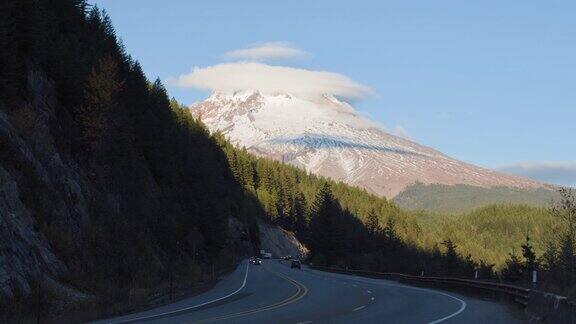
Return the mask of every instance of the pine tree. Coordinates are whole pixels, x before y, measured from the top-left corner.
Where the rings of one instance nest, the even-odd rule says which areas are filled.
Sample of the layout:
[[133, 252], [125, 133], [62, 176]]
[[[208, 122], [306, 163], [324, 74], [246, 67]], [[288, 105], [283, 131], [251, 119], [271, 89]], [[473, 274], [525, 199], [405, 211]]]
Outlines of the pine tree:
[[524, 258], [524, 264], [523, 266], [529, 275], [534, 269], [535, 271], [538, 267], [536, 257], [536, 253], [535, 253], [530, 241], [530, 237], [526, 235], [526, 238], [525, 243], [521, 245], [522, 250], [522, 254]]
[[329, 184], [324, 184], [319, 191], [311, 211], [310, 234], [310, 251], [313, 259], [320, 256], [324, 258], [328, 264], [335, 264], [340, 256], [343, 236], [343, 229], [338, 219], [342, 212], [340, 207], [334, 198]]
[[396, 232], [394, 219], [390, 218], [389, 217], [383, 230], [384, 239], [385, 239], [388, 245], [395, 247], [399, 241], [399, 239]]
[[120, 89], [122, 84], [117, 78], [117, 63], [109, 56], [101, 59], [95, 67], [91, 71], [86, 82], [85, 99], [85, 104], [77, 108], [76, 112], [76, 116], [81, 132], [81, 141], [85, 144], [92, 146], [103, 137], [107, 130], [109, 123], [109, 114], [114, 105], [114, 98]]
[[374, 209], [372, 209], [369, 213], [367, 217], [365, 226], [370, 234], [370, 235], [374, 236], [380, 233], [382, 229], [380, 226], [379, 221], [378, 215], [376, 213]]
[[576, 196], [573, 189], [565, 188], [561, 188], [559, 191], [561, 198], [557, 205], [553, 206], [551, 210], [552, 215], [560, 222], [560, 227], [558, 231], [556, 241], [549, 245], [545, 255], [547, 266], [555, 276], [556, 282], [563, 286], [570, 287], [576, 283]]
[[296, 235], [301, 241], [306, 242], [308, 238], [307, 237], [307, 228], [308, 226], [306, 218], [306, 200], [303, 194], [300, 191], [296, 196], [294, 200], [294, 208], [293, 206], [295, 220], [294, 231]]
[[459, 265], [459, 261], [457, 251], [457, 246], [454, 242], [448, 239], [442, 242], [446, 249], [443, 258], [444, 267], [444, 271], [448, 274], [454, 274], [457, 272]]
[[245, 187], [253, 190], [255, 186], [255, 182], [254, 167], [253, 165], [247, 156], [247, 152], [243, 152], [241, 164], [241, 168], [243, 183]]
[[572, 188], [561, 188], [559, 192], [561, 196], [560, 202], [552, 208], [552, 213], [561, 221], [566, 232], [565, 234], [570, 237], [572, 241], [575, 241], [576, 235], [576, 195]]
[[575, 242], [569, 235], [565, 235], [560, 238], [560, 242], [557, 265], [559, 269], [562, 274], [559, 281], [563, 284], [569, 287], [576, 283], [576, 259]]
[[512, 281], [516, 281], [522, 277], [523, 273], [523, 266], [521, 261], [519, 257], [514, 253], [509, 253], [509, 257], [506, 261], [505, 266], [502, 271], [502, 276], [507, 280]]

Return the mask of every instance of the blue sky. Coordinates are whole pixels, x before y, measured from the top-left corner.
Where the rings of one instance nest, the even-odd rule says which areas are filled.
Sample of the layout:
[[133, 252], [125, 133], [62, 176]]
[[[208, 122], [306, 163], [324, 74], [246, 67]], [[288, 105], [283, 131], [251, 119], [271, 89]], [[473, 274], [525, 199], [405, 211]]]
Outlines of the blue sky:
[[[266, 42], [285, 42], [307, 54], [293, 59], [276, 60], [268, 63], [304, 69], [336, 72], [370, 88], [375, 94], [353, 101], [358, 110], [391, 130], [400, 127], [413, 139], [461, 160], [490, 168], [496, 168], [560, 184], [576, 185], [576, 88], [576, 1], [322, 1], [175, 1], [97, 0], [91, 2], [107, 10], [128, 52], [141, 63], [149, 78], [166, 79], [189, 73], [193, 67], [206, 67], [225, 62], [224, 53]], [[207, 97], [208, 92], [167, 84], [170, 93], [186, 105]]]

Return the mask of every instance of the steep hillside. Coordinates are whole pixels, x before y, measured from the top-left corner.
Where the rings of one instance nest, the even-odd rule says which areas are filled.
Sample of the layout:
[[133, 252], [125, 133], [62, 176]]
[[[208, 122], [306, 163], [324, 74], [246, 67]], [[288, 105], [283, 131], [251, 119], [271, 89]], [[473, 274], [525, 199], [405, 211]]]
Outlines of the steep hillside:
[[265, 213], [258, 202], [237, 183], [219, 146], [202, 125], [192, 118], [188, 110], [169, 100], [160, 82], [148, 83], [137, 62], [130, 58], [116, 39], [110, 20], [97, 9], [91, 9], [82, 1], [27, 1], [13, 0], [0, 3], [0, 154], [0, 314], [0, 322], [7, 311], [17, 318], [30, 315], [30, 308], [25, 306], [32, 293], [43, 297], [43, 309], [57, 312], [77, 302], [89, 302], [92, 309], [128, 300], [132, 291], [152, 291], [172, 278], [192, 284], [205, 280], [211, 269], [227, 269], [240, 257], [252, 254], [259, 246], [259, 234], [256, 219]]
[[432, 149], [403, 138], [388, 134], [371, 122], [359, 116], [350, 105], [329, 95], [318, 97], [303, 97], [281, 92], [264, 94], [254, 89], [230, 93], [216, 92], [206, 100], [190, 107], [193, 115], [200, 117], [210, 130], [221, 132], [235, 144], [245, 147], [250, 152], [294, 165], [307, 171], [363, 188], [380, 196], [393, 197], [414, 183], [455, 185], [460, 184], [488, 188], [501, 186], [522, 189], [548, 188], [543, 184], [530, 180], [495, 172], [458, 161]]

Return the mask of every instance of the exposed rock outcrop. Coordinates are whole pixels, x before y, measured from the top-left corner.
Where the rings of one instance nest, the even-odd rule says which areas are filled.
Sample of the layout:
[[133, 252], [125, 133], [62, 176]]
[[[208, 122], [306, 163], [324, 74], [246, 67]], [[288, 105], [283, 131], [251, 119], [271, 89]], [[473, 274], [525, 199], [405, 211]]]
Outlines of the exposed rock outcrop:
[[42, 280], [44, 276], [57, 276], [65, 273], [66, 267], [53, 253], [48, 243], [42, 234], [37, 231], [37, 226], [21, 200], [17, 185], [4, 168], [0, 167], [0, 290], [0, 294], [6, 297], [13, 297], [17, 290], [26, 294], [31, 291], [30, 283], [31, 279]]
[[[31, 99], [11, 118], [0, 110], [0, 238], [0, 292], [10, 298], [15, 292], [30, 293], [30, 281], [45, 281], [47, 276], [57, 278], [68, 272], [65, 264], [57, 258], [52, 248], [41, 231], [37, 219], [41, 218], [51, 223], [53, 228], [77, 237], [81, 224], [87, 222], [86, 185], [80, 178], [76, 166], [70, 161], [65, 163], [56, 150], [49, 129], [49, 124], [54, 116], [54, 90], [52, 85], [41, 73], [29, 73], [28, 78]], [[27, 193], [23, 195], [22, 188]]]
[[268, 224], [259, 220], [258, 225], [260, 233], [261, 249], [271, 252], [274, 257], [281, 257], [289, 255], [296, 257], [303, 257], [307, 255], [308, 249], [298, 241], [294, 234], [274, 225]]

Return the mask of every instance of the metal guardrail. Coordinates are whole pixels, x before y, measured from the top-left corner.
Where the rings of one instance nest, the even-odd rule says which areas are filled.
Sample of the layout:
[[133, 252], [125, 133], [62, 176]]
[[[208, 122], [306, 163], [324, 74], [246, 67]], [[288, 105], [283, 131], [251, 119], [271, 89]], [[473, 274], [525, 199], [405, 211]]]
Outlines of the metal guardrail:
[[377, 278], [396, 280], [402, 282], [425, 284], [436, 286], [478, 290], [495, 294], [496, 295], [508, 298], [512, 301], [524, 307], [526, 307], [530, 298], [531, 289], [507, 284], [498, 283], [467, 279], [444, 277], [417, 276], [398, 273], [375, 272], [371, 271], [346, 269], [330, 267], [316, 266], [310, 265], [310, 268], [323, 271]]

